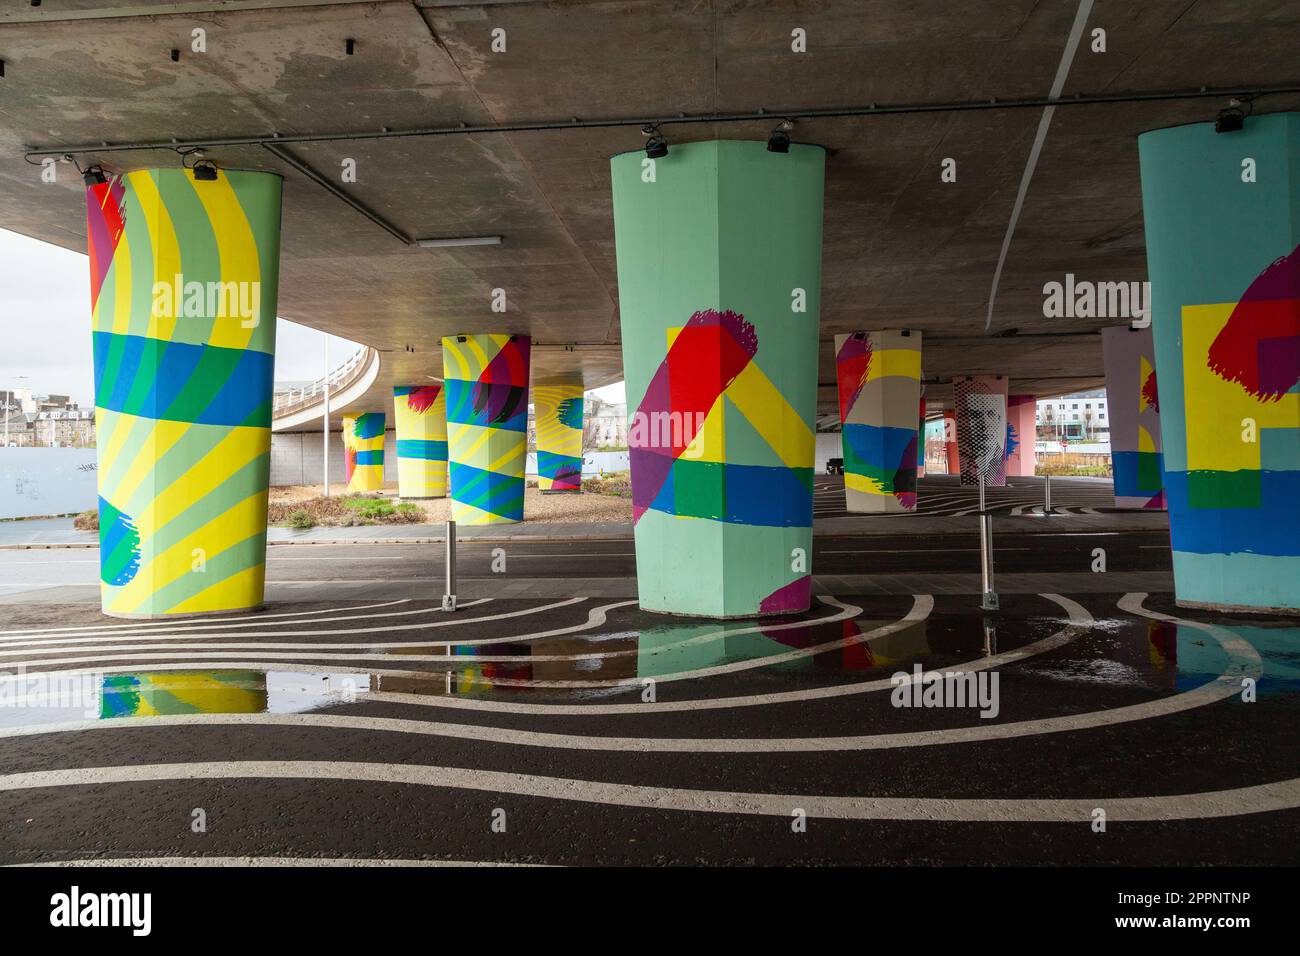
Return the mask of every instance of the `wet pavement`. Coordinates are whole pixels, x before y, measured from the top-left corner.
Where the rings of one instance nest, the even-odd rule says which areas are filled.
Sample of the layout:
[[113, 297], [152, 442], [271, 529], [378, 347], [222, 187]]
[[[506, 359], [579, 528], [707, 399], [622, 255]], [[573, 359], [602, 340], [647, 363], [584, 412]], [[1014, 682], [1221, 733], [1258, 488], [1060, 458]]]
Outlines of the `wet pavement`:
[[[644, 614], [630, 601], [583, 597], [479, 600], [450, 616], [421, 600], [275, 603], [262, 614], [155, 623], [109, 621], [84, 604], [10, 604], [0, 637], [0, 772], [0, 863], [96, 858], [201, 856], [431, 859], [564, 865], [602, 863], [1293, 863], [1300, 789], [1300, 622], [1217, 616], [1175, 608], [1168, 594], [1005, 594], [1001, 611], [984, 615], [970, 594], [822, 594], [807, 616], [723, 623]], [[1094, 830], [1097, 810], [1107, 814], [1106, 832]]]

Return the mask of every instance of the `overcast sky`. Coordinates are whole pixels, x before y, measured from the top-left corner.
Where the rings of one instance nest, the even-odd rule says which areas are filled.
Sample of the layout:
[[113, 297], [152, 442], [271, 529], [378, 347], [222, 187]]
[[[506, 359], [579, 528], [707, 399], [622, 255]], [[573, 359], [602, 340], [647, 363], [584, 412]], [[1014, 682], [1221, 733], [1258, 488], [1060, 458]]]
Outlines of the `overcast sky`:
[[[0, 388], [29, 388], [36, 394], [68, 394], [84, 408], [93, 407], [93, 375], [89, 313], [89, 269], [87, 256], [0, 229]], [[310, 381], [322, 376], [324, 334], [280, 318], [277, 329], [275, 381]], [[330, 364], [337, 366], [358, 347], [354, 342], [330, 335]], [[622, 383], [598, 390], [597, 394], [609, 401], [623, 402]]]

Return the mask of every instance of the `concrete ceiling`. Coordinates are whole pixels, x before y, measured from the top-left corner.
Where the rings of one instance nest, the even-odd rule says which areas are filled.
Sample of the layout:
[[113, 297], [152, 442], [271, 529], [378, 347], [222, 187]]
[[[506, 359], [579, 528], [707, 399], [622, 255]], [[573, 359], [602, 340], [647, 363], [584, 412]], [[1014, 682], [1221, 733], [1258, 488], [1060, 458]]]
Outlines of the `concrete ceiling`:
[[[1050, 94], [1078, 0], [619, 0], [465, 3], [454, 0], [195, 0], [46, 0], [38, 7], [14, 4], [0, 15], [0, 226], [79, 250], [85, 248], [82, 190], [71, 167], [51, 186], [24, 159], [24, 148], [271, 134], [342, 133], [464, 124], [788, 110], [859, 105], [1044, 98]], [[834, 407], [833, 335], [860, 329], [907, 327], [924, 330], [927, 396], [945, 401], [954, 374], [1005, 374], [1014, 392], [1054, 395], [1099, 384], [1102, 370], [1099, 329], [1116, 319], [1045, 319], [1042, 287], [1068, 273], [1095, 281], [1142, 281], [1146, 274], [1135, 136], [1146, 129], [1213, 118], [1223, 101], [1183, 100], [1057, 108], [1002, 271], [990, 329], [985, 330], [990, 289], [1042, 109], [1018, 109], [799, 120], [793, 137], [827, 146], [820, 393], [823, 409]], [[643, 142], [635, 125], [618, 128], [478, 134], [292, 145], [292, 155], [337, 184], [343, 159], [356, 159], [359, 181], [339, 187], [410, 237], [502, 234], [502, 246], [435, 250], [407, 246], [259, 145], [208, 149], [218, 165], [279, 171], [286, 177], [280, 315], [382, 349], [385, 367], [369, 401], [386, 408], [386, 388], [439, 375], [441, 335], [481, 331], [528, 332], [534, 339], [534, 381], [579, 363], [590, 388], [622, 378], [608, 158]], [[1107, 53], [1090, 52], [1087, 34], [1069, 69], [1062, 96], [1285, 84], [1300, 80], [1300, 5], [1292, 0], [1097, 0], [1086, 25], [1107, 30]], [[715, 138], [765, 139], [775, 119], [664, 127], [670, 143]], [[154, 150], [84, 156], [115, 172], [179, 162], [174, 151]], [[1263, 97], [1257, 112], [1300, 108], [1300, 95]], [[193, 28], [207, 30], [207, 54], [189, 52]], [[957, 159], [958, 183], [940, 182], [940, 162]], [[507, 314], [490, 311], [492, 289], [507, 290]], [[807, 31], [808, 53], [790, 52], [790, 32]], [[507, 52], [490, 51], [494, 28], [506, 30]]]

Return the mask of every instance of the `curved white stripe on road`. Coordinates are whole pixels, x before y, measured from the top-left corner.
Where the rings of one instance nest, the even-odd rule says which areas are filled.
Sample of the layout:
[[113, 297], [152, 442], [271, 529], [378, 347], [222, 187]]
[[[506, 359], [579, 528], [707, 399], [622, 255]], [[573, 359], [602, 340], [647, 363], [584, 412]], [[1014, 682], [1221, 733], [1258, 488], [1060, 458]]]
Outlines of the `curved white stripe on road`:
[[[602, 704], [543, 704], [385, 692], [368, 692], [365, 701], [504, 713], [557, 716], [577, 716], [708, 710], [770, 705], [832, 698], [893, 689], [894, 683], [886, 678], [833, 686], [791, 691], [674, 701], [634, 702]], [[1087, 610], [1072, 600], [1056, 594], [1041, 594], [1068, 611], [1070, 624], [1058, 632], [1021, 648], [958, 664], [947, 665], [945, 669], [976, 671], [998, 667], [1054, 650], [1077, 639], [1092, 625], [1093, 619]], [[129, 673], [141, 668], [114, 668], [46, 672], [59, 675]], [[428, 672], [369, 670], [370, 675], [430, 679]], [[227, 662], [207, 665], [210, 669], [265, 669], [255, 662]], [[861, 637], [869, 638], [914, 624], [905, 618]], [[274, 670], [317, 673], [322, 669], [308, 665], [280, 664]], [[192, 665], [163, 664], [149, 669], [158, 672], [192, 670]], [[27, 680], [41, 675], [28, 673]]]
[[[187, 643], [173, 645], [182, 650], [218, 648], [232, 650], [256, 649], [277, 650], [369, 650], [417, 647], [425, 644], [436, 645], [474, 646], [518, 643], [548, 637], [576, 633], [605, 625], [607, 611], [636, 604], [637, 600], [626, 600], [592, 608], [585, 623], [515, 636], [473, 639], [459, 639], [445, 638], [440, 640], [387, 642], [251, 642], [243, 643], [222, 641], [211, 643]], [[118, 638], [82, 638], [66, 641], [34, 641], [17, 651], [0, 651], [0, 658], [19, 655], [36, 651], [46, 654], [152, 649], [173, 646], [169, 643], [120, 645], [115, 642], [138, 639], [133, 636]], [[478, 599], [458, 606], [464, 608], [492, 599]], [[219, 637], [223, 635], [194, 635], [198, 639]], [[64, 647], [68, 644], [88, 644], [92, 646]], [[58, 663], [61, 658], [49, 658], [47, 663]], [[230, 635], [235, 638], [249, 635]], [[292, 634], [312, 633], [299, 631]]]
[[[0, 738], [83, 731], [178, 726], [269, 726], [351, 730], [445, 737], [520, 746], [597, 751], [695, 753], [769, 753], [859, 751], [961, 744], [1083, 730], [1151, 719], [1205, 706], [1238, 695], [1242, 676], [1259, 677], [1263, 662], [1253, 647], [1233, 635], [1214, 632], [1221, 629], [1206, 627], [1233, 659], [1228, 670], [1213, 681], [1174, 696], [1108, 710], [1021, 721], [917, 732], [814, 738], [676, 738], [587, 736], [541, 732], [468, 724], [307, 713], [291, 714], [188, 714], [81, 721], [0, 730]], [[1121, 598], [1119, 606], [1136, 614], [1153, 615], [1141, 608], [1142, 593]]]
[[[46, 637], [36, 640], [13, 636], [15, 632], [9, 632], [0, 639], [0, 646], [30, 646], [130, 640], [150, 640], [167, 641], [194, 638], [216, 637], [221, 634], [198, 633], [203, 631], [236, 628], [259, 627], [266, 618], [286, 615], [255, 615], [243, 615], [233, 623], [214, 623], [183, 628], [175, 633], [154, 634], [150, 633], [133, 633], [120, 637], [110, 636], [113, 632], [104, 628], [101, 636], [71, 637]], [[295, 622], [284, 622], [290, 624], [302, 623], [315, 624], [351, 620], [370, 620], [442, 612], [441, 607], [436, 605], [425, 608], [377, 614], [353, 614]], [[480, 598], [459, 604], [460, 609], [492, 602], [494, 598]], [[302, 635], [346, 633], [355, 632], [343, 630], [294, 631]], [[295, 614], [318, 613], [334, 613], [364, 609], [364, 608], [335, 608], [314, 612], [291, 612]], [[281, 631], [267, 631], [248, 634], [243, 636], [275, 636]], [[151, 622], [166, 626], [178, 627], [180, 622]], [[410, 598], [381, 605], [391, 604], [409, 603]], [[364, 633], [369, 629], [362, 629], [356, 633]]]
[[[500, 620], [532, 615], [586, 601], [588, 597], [578, 596], [535, 607], [491, 615], [467, 618], [462, 618], [442, 612], [440, 607], [435, 607], [377, 615], [373, 617], [405, 616], [430, 613], [443, 614], [446, 619], [411, 624], [342, 629], [304, 630], [291, 632], [300, 636], [314, 636], [402, 632]], [[138, 635], [126, 638], [79, 638], [66, 641], [50, 641], [30, 642], [37, 645], [79, 643], [89, 640], [98, 642], [122, 640], [139, 640]], [[240, 637], [273, 637], [282, 635], [284, 631], [265, 631], [236, 635]], [[460, 604], [462, 608], [492, 601], [490, 597]], [[186, 635], [165, 635], [158, 640], [182, 640]], [[423, 643], [465, 643], [448, 639], [440, 641], [432, 640]], [[223, 635], [192, 635], [199, 638], [218, 637]], [[360, 619], [371, 619], [371, 616], [361, 615]]]
[[1104, 808], [1109, 823], [1208, 819], [1300, 808], [1300, 778], [1229, 790], [1144, 797], [1095, 797], [1080, 799], [925, 798], [752, 793], [644, 786], [461, 768], [364, 762], [307, 761], [217, 761], [37, 771], [0, 776], [0, 792], [124, 783], [227, 780], [312, 780], [365, 782], [478, 791], [498, 796], [504, 794], [644, 809], [789, 817], [796, 807], [810, 817], [835, 819], [927, 821], [1091, 823], [1095, 809]]
[[115, 631], [167, 627], [183, 627], [242, 622], [255, 616], [259, 620], [274, 618], [294, 617], [373, 609], [409, 603], [412, 599], [404, 598], [375, 604], [352, 606], [321, 608], [300, 611], [266, 614], [259, 612], [250, 612], [227, 618], [189, 617], [165, 620], [142, 621], [133, 623], [107, 624], [12, 630], [0, 630], [0, 639], [70, 632], [99, 632], [110, 633]]
[[[142, 670], [173, 670], [180, 666], [190, 669], [196, 664], [206, 669], [227, 669], [237, 666], [229, 662], [216, 663], [209, 659], [225, 656], [219, 652], [177, 653], [114, 654], [97, 657], [55, 658], [14, 662], [10, 666], [25, 671], [15, 675], [0, 675], [0, 683], [21, 681], [29, 682], [41, 674], [52, 673], [65, 677], [80, 674], [132, 672]], [[520, 663], [611, 657], [640, 652], [634, 650], [580, 655], [497, 656], [332, 654], [326, 653], [284, 654], [270, 653], [253, 655], [264, 659], [257, 663], [243, 663], [244, 668], [267, 669], [320, 670], [309, 664], [279, 665], [279, 660], [300, 661], [325, 660], [361, 661], [372, 660], [415, 661], [469, 664], [496, 661]], [[912, 612], [900, 621], [848, 638], [841, 638], [808, 648], [726, 664], [655, 676], [655, 682], [693, 679], [784, 662], [871, 640], [928, 616], [934, 600], [928, 595], [915, 596]], [[861, 614], [861, 608], [844, 604], [829, 596], [821, 596], [820, 600], [842, 609], [838, 614], [809, 621], [800, 621], [779, 625], [761, 625], [728, 631], [722, 629], [655, 649], [665, 651], [692, 644], [759, 631], [779, 630], [837, 622]], [[475, 676], [475, 683], [531, 687], [611, 688], [644, 685], [644, 678], [580, 681], [545, 681], [493, 679]], [[66, 669], [47, 672], [25, 672], [30, 667], [63, 663], [83, 663], [136, 659], [143, 663], [124, 667]], [[363, 669], [382, 676], [407, 676], [434, 679], [444, 672]], [[194, 662], [189, 665], [172, 665], [148, 666], [151, 662], [176, 659]], [[267, 659], [276, 662], [274, 667], [266, 668]], [[918, 618], [918, 605], [924, 610]]]

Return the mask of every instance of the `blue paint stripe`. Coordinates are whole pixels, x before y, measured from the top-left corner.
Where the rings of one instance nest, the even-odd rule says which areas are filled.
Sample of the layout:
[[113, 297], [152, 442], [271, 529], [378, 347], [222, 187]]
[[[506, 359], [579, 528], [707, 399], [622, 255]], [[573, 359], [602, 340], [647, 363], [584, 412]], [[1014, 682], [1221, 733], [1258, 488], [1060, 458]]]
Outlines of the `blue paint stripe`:
[[[481, 412], [474, 409], [474, 393], [480, 383], [453, 379], [448, 379], [446, 383], [447, 419], [449, 423], [466, 424], [505, 430], [522, 432], [526, 430], [527, 418], [527, 401], [521, 401], [517, 413], [503, 422], [490, 422], [487, 409]], [[498, 389], [509, 390], [512, 386], [501, 384], [482, 386], [493, 390]], [[488, 408], [493, 404], [489, 400]]]
[[[211, 400], [191, 423], [215, 425], [269, 425], [269, 405], [274, 373], [274, 355], [251, 349], [226, 349], [209, 345], [198, 345], [103, 332], [93, 332], [93, 341], [97, 383], [101, 383], [110, 351], [119, 347], [122, 357], [109, 395], [97, 387], [96, 406], [107, 410], [159, 420], [190, 421], [189, 419], [169, 418], [166, 411], [191, 381], [196, 369], [208, 350], [236, 353], [233, 369], [224, 382], [211, 382]], [[149, 376], [153, 382], [144, 400], [132, 404], [129, 400], [135, 381], [142, 375]]]
[[356, 452], [355, 463], [357, 466], [370, 465], [377, 465], [382, 466], [383, 462], [383, 449], [376, 449], [374, 450], [360, 450]]
[[1228, 554], [1244, 552], [1270, 556], [1300, 556], [1300, 472], [1259, 471], [1261, 508], [1194, 508], [1189, 503], [1189, 474], [1184, 471], [1166, 471], [1164, 475], [1173, 551], [1200, 554]]
[[446, 461], [448, 456], [448, 441], [409, 439], [399, 439], [396, 443], [396, 453], [399, 458], [438, 461]]
[[467, 465], [453, 462], [448, 466], [453, 500], [508, 519], [523, 520], [524, 481], [522, 477], [487, 471]]

